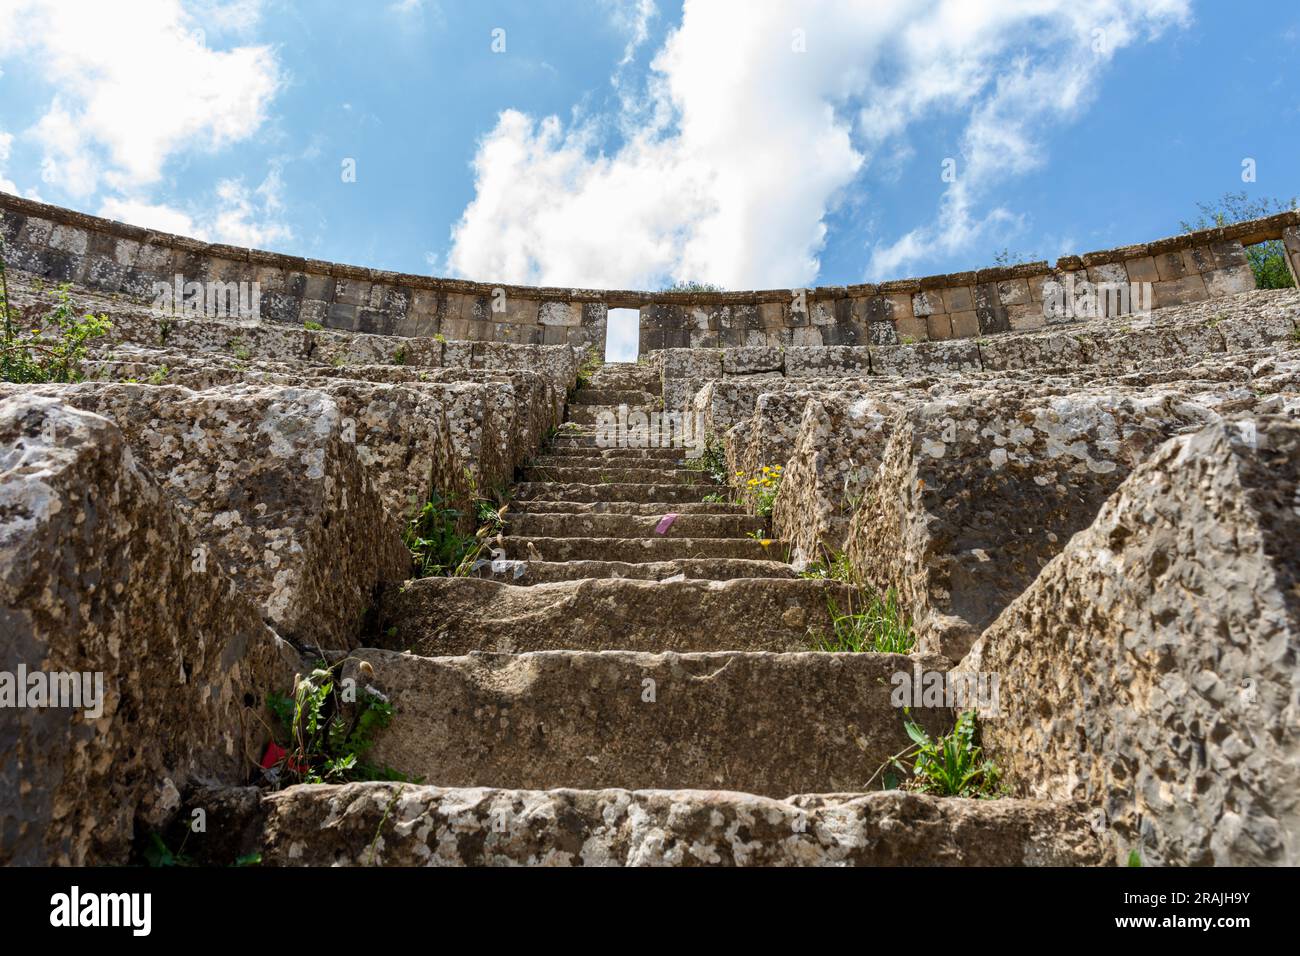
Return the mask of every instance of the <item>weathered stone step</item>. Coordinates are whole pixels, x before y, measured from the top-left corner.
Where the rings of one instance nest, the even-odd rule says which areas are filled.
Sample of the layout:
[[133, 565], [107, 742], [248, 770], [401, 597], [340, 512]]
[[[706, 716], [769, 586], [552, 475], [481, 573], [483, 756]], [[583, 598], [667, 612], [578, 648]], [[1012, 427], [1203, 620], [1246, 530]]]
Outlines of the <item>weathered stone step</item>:
[[1103, 866], [1107, 859], [1080, 806], [1036, 800], [962, 800], [898, 791], [798, 795], [780, 799], [719, 790], [507, 790], [479, 787], [463, 789], [386, 782], [298, 786], [268, 794], [251, 787], [198, 791], [180, 816], [190, 819], [193, 808], [203, 807], [210, 824], [205, 833], [188, 838], [196, 856], [208, 865], [221, 865], [257, 853], [265, 866], [903, 866]]
[[410, 650], [426, 656], [455, 656], [477, 651], [617, 650], [693, 652], [723, 650], [802, 652], [815, 646], [808, 629], [827, 631], [831, 627], [826, 598], [834, 595], [842, 608], [848, 603], [841, 586], [821, 580], [752, 578], [667, 581], [604, 579], [567, 581], [526, 586], [486, 579], [437, 577], [412, 581], [384, 601], [382, 646], [395, 650]]
[[638, 539], [615, 538], [533, 537], [507, 537], [501, 539], [507, 557], [520, 560], [570, 561], [576, 560], [615, 561], [635, 563], [696, 558], [727, 558], [788, 561], [787, 547], [776, 540], [765, 546], [760, 541], [749, 538], [703, 538], [697, 539], [662, 537]]
[[[771, 523], [769, 519], [745, 514], [697, 514], [681, 513], [669, 523], [665, 515], [654, 516], [611, 514], [553, 514], [530, 512], [526, 514], [507, 515], [507, 534], [512, 536], [634, 538], [638, 539], [660, 537], [685, 538], [742, 538], [753, 532], [760, 532]], [[656, 529], [665, 524], [662, 531]]]
[[[944, 668], [947, 659], [873, 654], [786, 653], [652, 653], [560, 651], [434, 658], [367, 648], [353, 654], [373, 666], [374, 675], [361, 678], [388, 694], [396, 714], [390, 726], [378, 734], [367, 760], [443, 786], [524, 788], [731, 789], [778, 797], [793, 793], [860, 791], [889, 757], [909, 747], [902, 711], [891, 704], [894, 674]], [[946, 709], [911, 708], [911, 717], [933, 734], [950, 732], [954, 716]], [[356, 676], [356, 662], [345, 666], [344, 675]]]
[[550, 446], [552, 452], [564, 449], [606, 449], [613, 448], [634, 450], [665, 451], [671, 452], [676, 456], [685, 456], [689, 447], [680, 440], [651, 442], [647, 440], [638, 441], [630, 439], [620, 443], [618, 438], [604, 435], [598, 436], [594, 428], [586, 431], [562, 431], [555, 435]]
[[590, 445], [578, 445], [570, 443], [561, 443], [548, 448], [537, 463], [581, 465], [585, 462], [611, 461], [629, 464], [639, 461], [680, 463], [686, 461], [686, 448], [647, 448], [601, 447], [594, 443]]
[[514, 489], [514, 498], [522, 500], [536, 499], [563, 500], [578, 502], [621, 501], [646, 503], [655, 502], [671, 503], [702, 500], [711, 491], [720, 490], [720, 486], [675, 484], [613, 483], [609, 484], [571, 483], [550, 481], [520, 482]]
[[[658, 415], [662, 410], [656, 404], [645, 406], [570, 405], [567, 414], [567, 422], [571, 424], [596, 426], [605, 423], [616, 423], [622, 418], [628, 428], [648, 426], [652, 414]], [[632, 419], [632, 415], [645, 416], [644, 419]]]
[[620, 579], [661, 581], [682, 576], [690, 580], [729, 580], [743, 578], [791, 579], [797, 577], [790, 565], [776, 561], [708, 558], [637, 563], [610, 561], [564, 561], [560, 562], [534, 561], [525, 562], [523, 572], [519, 578], [514, 577], [514, 566], [495, 573], [488, 566], [482, 569], [478, 576], [510, 584], [525, 585], [587, 579]]
[[659, 394], [635, 389], [594, 388], [588, 387], [573, 392], [570, 405], [588, 405], [614, 407], [621, 405], [651, 407], [657, 407]]
[[511, 501], [510, 512], [518, 514], [596, 514], [649, 515], [660, 516], [673, 511], [682, 514], [745, 514], [743, 506], [735, 504], [718, 502], [645, 503], [635, 502], [606, 501], [592, 502], [552, 501], [535, 499], [526, 501]]
[[661, 376], [659, 370], [652, 366], [627, 363], [605, 364], [593, 375], [587, 387], [603, 389], [639, 389], [645, 391], [657, 392], [661, 387]]
[[627, 467], [619, 463], [600, 462], [597, 467], [584, 467], [568, 465], [554, 466], [532, 466], [525, 470], [525, 480], [531, 482], [548, 481], [596, 485], [620, 483], [629, 484], [676, 484], [701, 486], [700, 497], [718, 488], [704, 473], [684, 468]]

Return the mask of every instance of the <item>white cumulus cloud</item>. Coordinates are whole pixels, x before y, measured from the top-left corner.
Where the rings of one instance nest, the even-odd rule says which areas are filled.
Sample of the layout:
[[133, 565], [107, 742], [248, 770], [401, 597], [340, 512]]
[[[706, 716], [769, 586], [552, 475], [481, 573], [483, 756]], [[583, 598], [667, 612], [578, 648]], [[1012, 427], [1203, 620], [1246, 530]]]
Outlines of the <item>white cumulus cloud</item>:
[[182, 208], [137, 197], [110, 197], [101, 203], [98, 215], [144, 227], [209, 241], [254, 248], [273, 249], [277, 243], [292, 238], [292, 230], [281, 221], [282, 205], [280, 171], [274, 166], [261, 184], [250, 188], [240, 180], [228, 179], [219, 181], [212, 196]]
[[[1088, 105], [1090, 89], [1114, 53], [1189, 17], [1186, 0], [876, 0], [685, 0], [681, 22], [654, 57], [643, 101], [623, 103], [624, 117], [587, 116], [572, 123], [505, 110], [479, 146], [474, 163], [476, 194], [455, 226], [445, 267], [454, 274], [493, 281], [642, 288], [670, 279], [710, 281], [732, 288], [798, 286], [816, 279], [828, 215], [849, 197], [858, 205], [870, 190], [872, 160], [912, 155], [905, 137], [917, 122], [955, 116], [963, 126], [957, 180], [925, 214], [931, 220], [873, 250], [866, 272], [903, 270], [939, 250], [950, 252], [987, 239], [993, 227], [1016, 221], [1015, 213], [988, 203], [989, 191], [1007, 176], [1032, 170], [1044, 161], [1040, 126], [1070, 119]], [[654, 5], [627, 3], [620, 7], [630, 30], [629, 52], [641, 41]], [[601, 129], [622, 128], [626, 137], [611, 153], [602, 152]]]
[[101, 0], [0, 0], [0, 59], [21, 58], [56, 91], [40, 119], [26, 133], [43, 150], [42, 179], [81, 199], [91, 195], [103, 184], [127, 193], [160, 180], [165, 163], [174, 155], [191, 150], [216, 150], [245, 140], [261, 126], [281, 81], [276, 55], [268, 46], [242, 45], [220, 50], [214, 41], [224, 34], [247, 32], [260, 13], [259, 0], [199, 0], [188, 7], [179, 0], [133, 0], [128, 8]]

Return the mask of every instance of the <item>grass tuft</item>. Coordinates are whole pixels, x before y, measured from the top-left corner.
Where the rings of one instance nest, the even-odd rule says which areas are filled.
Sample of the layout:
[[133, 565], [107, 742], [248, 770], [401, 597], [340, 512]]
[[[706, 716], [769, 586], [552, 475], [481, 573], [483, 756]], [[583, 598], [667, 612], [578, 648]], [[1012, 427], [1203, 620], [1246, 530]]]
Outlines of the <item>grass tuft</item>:
[[896, 589], [889, 588], [882, 599], [875, 596], [862, 611], [854, 612], [851, 603], [847, 612], [842, 612], [833, 597], [828, 596], [827, 603], [832, 620], [832, 632], [829, 636], [823, 633], [815, 637], [815, 649], [835, 653], [859, 653], [866, 652], [908, 654], [915, 646], [916, 638], [910, 621], [900, 608]]

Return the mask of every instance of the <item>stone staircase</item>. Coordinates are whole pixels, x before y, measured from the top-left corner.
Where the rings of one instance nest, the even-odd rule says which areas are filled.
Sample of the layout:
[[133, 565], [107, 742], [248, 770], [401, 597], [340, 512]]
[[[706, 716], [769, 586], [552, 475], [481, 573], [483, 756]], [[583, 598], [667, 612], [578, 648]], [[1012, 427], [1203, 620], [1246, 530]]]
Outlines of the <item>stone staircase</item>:
[[[602, 447], [595, 430], [602, 414], [622, 407], [649, 412], [659, 405], [659, 382], [654, 368], [608, 364], [571, 397], [566, 424], [524, 472], [495, 545], [500, 564], [490, 576], [412, 580], [386, 602], [380, 647], [358, 650], [397, 712], [369, 757], [425, 783], [295, 787], [269, 794], [241, 791], [200, 792], [194, 800], [243, 841], [223, 852], [257, 850], [267, 864], [677, 865], [950, 863], [954, 864], [1097, 863], [1099, 852], [1077, 809], [1038, 800], [968, 801], [880, 790], [876, 770], [909, 742], [891, 695], [893, 674], [949, 667], [940, 657], [815, 652], [810, 633], [830, 628], [827, 598], [848, 603], [838, 583], [795, 576], [782, 543], [763, 539], [766, 522], [725, 501], [704, 499], [723, 490], [689, 465], [682, 448]], [[940, 706], [911, 712], [932, 734], [948, 731], [953, 714]]]

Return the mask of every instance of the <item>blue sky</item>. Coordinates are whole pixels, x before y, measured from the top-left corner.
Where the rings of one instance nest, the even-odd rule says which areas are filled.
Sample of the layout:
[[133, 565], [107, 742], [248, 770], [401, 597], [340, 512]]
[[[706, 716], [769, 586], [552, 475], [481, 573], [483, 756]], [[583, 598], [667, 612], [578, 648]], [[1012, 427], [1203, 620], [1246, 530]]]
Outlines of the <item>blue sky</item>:
[[[1244, 5], [1208, 0], [893, 0], [832, 2], [612, 0], [298, 2], [267, 0], [0, 0], [0, 188], [62, 205], [210, 239], [389, 269], [507, 282], [645, 288], [689, 278], [737, 288], [839, 284], [990, 266], [998, 249], [1044, 259], [1169, 235], [1204, 202], [1232, 191], [1282, 199], [1300, 193], [1300, 4], [1280, 0]], [[942, 178], [944, 159], [955, 160], [955, 181]], [[1254, 161], [1256, 182], [1241, 180], [1247, 159]]]

